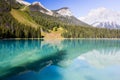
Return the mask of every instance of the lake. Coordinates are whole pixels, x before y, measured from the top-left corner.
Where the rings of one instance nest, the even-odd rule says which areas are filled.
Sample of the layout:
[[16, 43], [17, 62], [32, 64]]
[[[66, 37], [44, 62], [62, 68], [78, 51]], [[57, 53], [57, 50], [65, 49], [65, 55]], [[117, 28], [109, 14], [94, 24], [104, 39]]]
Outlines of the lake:
[[39, 40], [0, 40], [0, 80], [120, 80], [120, 40], [98, 39], [72, 39], [58, 40], [60, 39], [52, 40], [45, 40], [41, 39]]

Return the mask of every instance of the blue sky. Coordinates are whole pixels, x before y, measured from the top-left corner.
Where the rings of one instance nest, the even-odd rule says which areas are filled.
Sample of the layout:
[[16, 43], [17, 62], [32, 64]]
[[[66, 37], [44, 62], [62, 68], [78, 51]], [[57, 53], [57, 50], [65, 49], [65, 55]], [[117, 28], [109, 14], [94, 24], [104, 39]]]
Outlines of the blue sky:
[[77, 17], [79, 17], [87, 15], [90, 10], [93, 9], [100, 8], [101, 7], [105, 7], [105, 8], [114, 10], [119, 11], [120, 9], [120, 0], [24, 0], [30, 2], [31, 3], [35, 1], [39, 1], [40, 2], [47, 8], [53, 10], [58, 9], [62, 7], [69, 7], [74, 15]]

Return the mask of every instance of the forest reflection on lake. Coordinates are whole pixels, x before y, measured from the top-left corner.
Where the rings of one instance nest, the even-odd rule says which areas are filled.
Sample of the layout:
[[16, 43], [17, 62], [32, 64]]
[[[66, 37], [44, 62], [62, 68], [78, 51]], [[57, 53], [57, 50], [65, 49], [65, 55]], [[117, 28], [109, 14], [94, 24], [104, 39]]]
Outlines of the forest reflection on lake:
[[63, 40], [46, 40], [48, 41], [42, 40], [0, 40], [0, 75], [0, 79], [9, 80], [51, 80], [49, 79], [56, 80], [75, 80], [73, 79], [80, 80], [120, 80], [120, 76], [119, 78], [120, 72], [120, 40], [108, 40], [82, 39], [67, 39]]

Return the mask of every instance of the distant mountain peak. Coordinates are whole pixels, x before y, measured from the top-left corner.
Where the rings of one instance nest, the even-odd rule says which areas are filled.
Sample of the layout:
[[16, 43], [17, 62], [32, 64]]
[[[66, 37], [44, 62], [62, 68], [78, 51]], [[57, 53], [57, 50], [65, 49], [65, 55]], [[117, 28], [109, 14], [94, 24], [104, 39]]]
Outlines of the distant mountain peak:
[[57, 10], [56, 9], [56, 13], [57, 13], [63, 16], [73, 16], [72, 13], [68, 7], [65, 7], [61, 8]]
[[28, 6], [30, 5], [30, 3], [23, 0], [16, 0], [18, 3]]
[[114, 29], [120, 29], [120, 12], [115, 11], [107, 9], [103, 7], [102, 8], [94, 9], [89, 12], [87, 16], [83, 17], [82, 17], [79, 19], [89, 24], [94, 26], [95, 27], [105, 28]]
[[33, 5], [42, 5], [40, 2], [36, 1], [31, 4]]
[[69, 16], [67, 17], [73, 16], [72, 13], [68, 7], [64, 7], [57, 10], [54, 10], [52, 11], [43, 6], [41, 3], [36, 1], [37, 2], [33, 2], [30, 6], [31, 11], [39, 11], [46, 14], [53, 16], [53, 15], [58, 16], [65, 16], [63, 17]]
[[37, 2], [33, 2], [30, 6], [31, 11], [39, 11], [48, 15], [53, 15], [53, 12], [50, 10], [44, 7], [41, 3], [36, 1]]
[[69, 7], [63, 7], [58, 10], [65, 9], [69, 9]]
[[46, 9], [40, 2], [36, 1], [31, 4], [32, 5], [36, 5], [42, 7]]

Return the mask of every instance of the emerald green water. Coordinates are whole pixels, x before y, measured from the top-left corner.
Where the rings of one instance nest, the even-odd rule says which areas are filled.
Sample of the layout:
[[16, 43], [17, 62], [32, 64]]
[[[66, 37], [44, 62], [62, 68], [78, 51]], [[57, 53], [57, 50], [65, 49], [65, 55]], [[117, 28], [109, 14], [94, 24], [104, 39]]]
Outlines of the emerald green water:
[[0, 40], [0, 80], [120, 80], [120, 40], [108, 40], [82, 39], [66, 39], [64, 40]]

